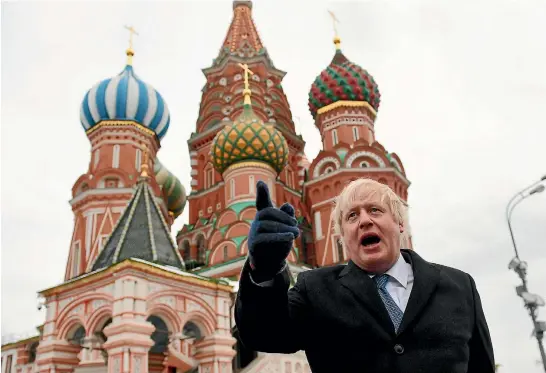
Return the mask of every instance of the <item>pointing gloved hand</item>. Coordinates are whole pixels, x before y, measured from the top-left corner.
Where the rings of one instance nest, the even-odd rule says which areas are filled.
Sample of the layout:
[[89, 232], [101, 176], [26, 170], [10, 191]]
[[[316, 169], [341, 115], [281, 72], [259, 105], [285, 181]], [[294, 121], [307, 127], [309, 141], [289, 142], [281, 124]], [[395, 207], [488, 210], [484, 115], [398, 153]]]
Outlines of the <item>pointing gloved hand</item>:
[[293, 244], [293, 240], [299, 236], [299, 231], [295, 217], [295, 212], [293, 207], [288, 203], [283, 204], [280, 209], [273, 207], [268, 188], [262, 180], [257, 183], [256, 196], [256, 204], [257, 212], [250, 229], [248, 241], [249, 257], [250, 264], [252, 268], [252, 277], [257, 282], [269, 280], [273, 278], [284, 266]]

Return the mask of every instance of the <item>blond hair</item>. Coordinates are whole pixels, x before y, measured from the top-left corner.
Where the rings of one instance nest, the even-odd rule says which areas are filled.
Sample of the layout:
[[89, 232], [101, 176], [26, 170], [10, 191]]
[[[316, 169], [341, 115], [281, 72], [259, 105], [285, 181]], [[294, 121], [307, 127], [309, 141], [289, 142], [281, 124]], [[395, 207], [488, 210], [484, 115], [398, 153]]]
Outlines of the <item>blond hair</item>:
[[389, 186], [368, 178], [360, 178], [349, 183], [337, 197], [334, 202], [335, 206], [331, 216], [333, 223], [334, 233], [340, 236], [342, 244], [345, 245], [343, 241], [342, 222], [343, 217], [351, 203], [356, 200], [367, 199], [379, 194], [379, 199], [381, 203], [387, 206], [395, 222], [403, 225], [405, 231], [400, 234], [400, 244], [401, 248], [407, 248], [409, 245], [409, 227], [407, 210], [407, 203], [400, 198]]

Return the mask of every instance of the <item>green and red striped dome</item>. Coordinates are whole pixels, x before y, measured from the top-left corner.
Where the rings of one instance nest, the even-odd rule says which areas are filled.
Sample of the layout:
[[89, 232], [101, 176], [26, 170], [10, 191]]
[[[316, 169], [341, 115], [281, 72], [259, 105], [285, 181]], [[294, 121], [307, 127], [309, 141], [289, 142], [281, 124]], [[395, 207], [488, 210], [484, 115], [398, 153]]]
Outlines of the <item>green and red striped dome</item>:
[[315, 80], [311, 87], [309, 94], [309, 109], [314, 119], [316, 117], [318, 110], [338, 101], [363, 101], [368, 103], [373, 109], [377, 111], [380, 101], [380, 95], [377, 84], [371, 75], [365, 70], [347, 59], [339, 49], [338, 49], [331, 63]]

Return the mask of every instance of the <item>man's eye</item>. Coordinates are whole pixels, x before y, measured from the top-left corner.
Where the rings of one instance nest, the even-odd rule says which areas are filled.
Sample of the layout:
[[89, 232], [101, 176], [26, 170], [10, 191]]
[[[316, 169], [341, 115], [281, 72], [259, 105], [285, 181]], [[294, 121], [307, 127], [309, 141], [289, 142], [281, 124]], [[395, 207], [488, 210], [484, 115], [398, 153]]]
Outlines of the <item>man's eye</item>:
[[347, 215], [347, 219], [350, 220], [354, 219], [354, 217], [355, 219], [357, 215], [356, 212], [353, 211], [351, 212]]
[[374, 207], [373, 207], [369, 210], [373, 213], [378, 213], [382, 211], [378, 208]]

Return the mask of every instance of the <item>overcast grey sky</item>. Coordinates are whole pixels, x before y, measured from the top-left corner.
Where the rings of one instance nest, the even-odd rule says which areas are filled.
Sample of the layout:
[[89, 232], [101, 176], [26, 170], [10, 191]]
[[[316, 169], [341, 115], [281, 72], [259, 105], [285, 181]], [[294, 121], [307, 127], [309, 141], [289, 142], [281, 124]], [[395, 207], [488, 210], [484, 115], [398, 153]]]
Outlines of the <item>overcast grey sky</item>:
[[[401, 157], [412, 185], [409, 190], [410, 215], [415, 248], [425, 259], [463, 269], [475, 278], [490, 328], [497, 361], [503, 365], [501, 372], [541, 373], [537, 343], [531, 338], [532, 324], [513, 288], [519, 284], [517, 276], [506, 268], [514, 253], [504, 217], [505, 204], [517, 192], [546, 173], [546, 124], [543, 116], [546, 97], [546, 5], [541, 1], [507, 1], [381, 0], [354, 2], [297, 1], [289, 2], [256, 0], [253, 13], [260, 35], [276, 67], [287, 72], [283, 85], [300, 133], [304, 136], [308, 158], [313, 159], [319, 151], [320, 138], [307, 108], [307, 95], [312, 81], [333, 58], [332, 25], [326, 9], [336, 12], [344, 54], [374, 75], [383, 96], [376, 123], [377, 140]], [[135, 40], [134, 71], [163, 95], [171, 111], [171, 124], [159, 154], [161, 160], [190, 190], [190, 167], [186, 140], [195, 127], [204, 79], [200, 69], [210, 66], [220, 47], [232, 17], [231, 0], [182, 2], [2, 2], [1, 71], [1, 155], [2, 335], [30, 330], [44, 321], [44, 313], [36, 311], [36, 292], [62, 282], [73, 226], [73, 216], [68, 202], [73, 182], [88, 169], [90, 145], [79, 122], [80, 105], [86, 91], [96, 82], [119, 73], [124, 68], [128, 34], [123, 25], [132, 24], [140, 34]], [[513, 225], [522, 258], [529, 262], [529, 288], [546, 298], [546, 192], [523, 201], [514, 212]], [[173, 236], [187, 219], [187, 210], [174, 224]], [[542, 309], [539, 318], [546, 320], [546, 310]]]

